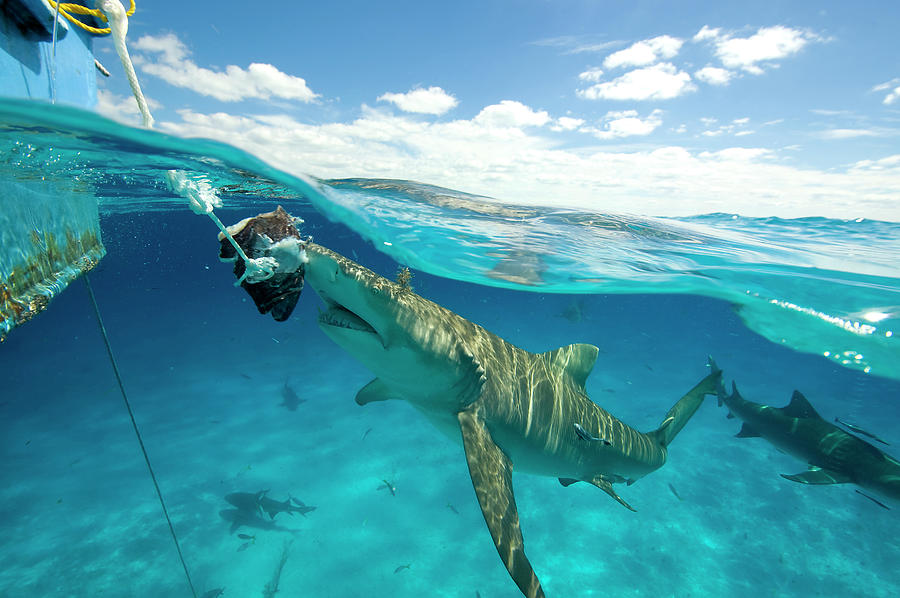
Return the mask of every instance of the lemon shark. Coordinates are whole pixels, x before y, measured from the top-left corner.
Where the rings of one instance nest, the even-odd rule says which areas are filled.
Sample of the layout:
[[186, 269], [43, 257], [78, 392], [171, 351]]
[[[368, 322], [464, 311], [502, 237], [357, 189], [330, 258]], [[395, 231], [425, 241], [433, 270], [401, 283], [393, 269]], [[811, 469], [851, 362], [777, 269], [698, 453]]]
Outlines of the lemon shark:
[[[512, 470], [555, 477], [565, 486], [582, 481], [598, 487], [627, 508], [634, 509], [614, 491], [613, 483], [632, 483], [665, 464], [668, 445], [697, 410], [706, 395], [714, 394], [721, 384], [719, 371], [708, 375], [670, 408], [658, 429], [644, 434], [629, 426], [590, 400], [584, 386], [598, 356], [598, 347], [577, 343], [539, 354], [516, 347], [478, 325], [413, 292], [406, 277], [394, 282], [323, 246], [301, 239], [288, 214], [280, 209], [234, 225], [227, 230], [253, 256], [270, 256], [284, 249], [288, 235], [294, 239], [303, 252], [300, 269], [282, 268], [271, 279], [248, 288], [262, 314], [270, 309], [277, 320], [287, 318], [305, 281], [326, 303], [317, 320], [323, 332], [377, 375], [355, 395], [358, 404], [395, 399], [407, 400], [445, 434], [462, 443], [476, 496], [497, 550], [512, 579], [527, 598], [545, 596], [525, 552], [512, 483]], [[240, 279], [245, 268], [221, 235], [223, 260], [235, 260], [235, 273]]]
[[[775, 407], [746, 400], [740, 395], [735, 382], [732, 382], [732, 392], [729, 396], [721, 385], [717, 392], [719, 405], [724, 404], [729, 411], [729, 417], [737, 417], [744, 422], [736, 437], [743, 438], [762, 437], [787, 454], [807, 462], [809, 470], [796, 474], [781, 474], [786, 480], [813, 485], [829, 485], [850, 483], [871, 491], [895, 504], [900, 504], [900, 462], [866, 441], [838, 427], [822, 418], [804, 395], [795, 389], [787, 406]], [[709, 363], [714, 373], [719, 369], [711, 358]], [[881, 506], [890, 508], [873, 498], [859, 492]]]
[[588, 399], [584, 384], [598, 356], [598, 347], [578, 343], [540, 354], [530, 353], [507, 342], [478, 325], [414, 293], [407, 284], [397, 284], [320, 245], [308, 243], [305, 279], [327, 305], [318, 318], [321, 330], [378, 376], [355, 395], [359, 405], [396, 398], [408, 401], [444, 433], [462, 441], [474, 489], [497, 550], [510, 575], [525, 596], [532, 598], [545, 596], [525, 553], [511, 479], [514, 463], [517, 470], [559, 478], [564, 486], [581, 480], [597, 486], [627, 508], [632, 509], [613, 489], [614, 482], [632, 483], [665, 464], [668, 445], [701, 404], [705, 395], [715, 393], [720, 374], [710, 374], [672, 407], [657, 430], [644, 434], [630, 427]]

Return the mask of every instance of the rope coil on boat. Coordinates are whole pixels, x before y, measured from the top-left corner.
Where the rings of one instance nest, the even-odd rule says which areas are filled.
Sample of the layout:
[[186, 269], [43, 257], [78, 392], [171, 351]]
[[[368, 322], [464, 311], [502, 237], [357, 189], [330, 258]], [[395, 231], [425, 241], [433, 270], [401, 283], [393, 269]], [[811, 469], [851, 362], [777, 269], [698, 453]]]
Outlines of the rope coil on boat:
[[[96, 8], [92, 9], [80, 4], [65, 2], [59, 3], [53, 0], [47, 0], [48, 4], [67, 20], [86, 31], [95, 35], [109, 35], [112, 31], [110, 27], [102, 28], [93, 27], [74, 17], [73, 14], [91, 16], [107, 23], [107, 17], [102, 11]], [[136, 11], [135, 0], [130, 0], [130, 7], [125, 14], [129, 17], [133, 15]]]

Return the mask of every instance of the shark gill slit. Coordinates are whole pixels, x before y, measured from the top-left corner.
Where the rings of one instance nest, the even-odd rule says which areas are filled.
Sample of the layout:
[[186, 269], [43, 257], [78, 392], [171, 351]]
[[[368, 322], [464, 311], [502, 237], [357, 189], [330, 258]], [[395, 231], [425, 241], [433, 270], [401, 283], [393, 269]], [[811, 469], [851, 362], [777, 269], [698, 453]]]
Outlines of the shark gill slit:
[[83, 277], [90, 299], [116, 380], [134, 431], [146, 464], [170, 532], [193, 598], [197, 598], [197, 593], [194, 586], [172, 522], [163, 496], [152, 466], [128, 397], [124, 385], [101, 315], [88, 275], [84, 272]]

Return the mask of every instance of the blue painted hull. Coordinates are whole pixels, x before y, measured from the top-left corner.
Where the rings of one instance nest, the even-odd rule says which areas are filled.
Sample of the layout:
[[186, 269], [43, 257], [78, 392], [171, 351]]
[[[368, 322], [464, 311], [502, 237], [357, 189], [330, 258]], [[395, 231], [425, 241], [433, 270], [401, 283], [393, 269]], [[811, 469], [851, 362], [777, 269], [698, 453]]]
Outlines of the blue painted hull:
[[57, 102], [75, 105], [85, 108], [92, 108], [96, 105], [97, 89], [93, 50], [93, 37], [85, 31], [69, 23], [61, 17], [58, 22], [54, 65], [54, 52], [52, 40], [54, 14], [44, 3], [37, 0], [10, 0], [4, 3], [0, 17], [0, 95], [50, 101], [55, 97]]

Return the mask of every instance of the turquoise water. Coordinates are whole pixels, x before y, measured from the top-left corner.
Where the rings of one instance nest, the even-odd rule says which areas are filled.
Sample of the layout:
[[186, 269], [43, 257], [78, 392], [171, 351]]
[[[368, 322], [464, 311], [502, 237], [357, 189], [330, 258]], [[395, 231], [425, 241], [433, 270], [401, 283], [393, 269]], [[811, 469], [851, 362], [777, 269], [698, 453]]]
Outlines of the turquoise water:
[[[279, 593], [289, 596], [520, 596], [497, 556], [474, 497], [463, 453], [403, 402], [357, 406], [352, 398], [372, 375], [323, 335], [314, 320], [321, 301], [308, 289], [287, 323], [261, 316], [217, 256], [216, 228], [168, 190], [162, 172], [175, 168], [206, 178], [224, 200], [217, 214], [227, 224], [282, 204], [317, 241], [391, 278], [402, 264], [413, 268], [413, 289], [525, 349], [540, 352], [577, 341], [602, 349], [586, 390], [604, 408], [640, 430], [654, 429], [672, 403], [706, 374], [705, 357], [711, 353], [747, 399], [780, 406], [799, 388], [824, 416], [855, 422], [896, 446], [900, 441], [900, 325], [900, 225], [887, 222], [755, 219], [720, 213], [678, 220], [521, 207], [409, 182], [360, 180], [321, 181], [284, 174], [231, 147], [124, 127], [77, 110], [0, 100], [0, 177], [24, 183], [73, 181], [98, 195], [106, 256], [90, 277], [134, 410], [198, 593], [224, 586], [227, 596], [261, 596], [289, 542]], [[666, 466], [619, 493], [638, 510], [633, 514], [587, 484], [564, 488], [552, 479], [520, 474], [513, 478], [528, 554], [548, 596], [895, 596], [900, 591], [898, 510], [883, 510], [847, 486], [807, 487], [780, 478], [806, 466], [760, 439], [734, 439], [740, 426], [710, 399], [672, 444]], [[3, 480], [0, 496], [0, 596], [190, 596], [189, 590], [120, 396], [82, 280], [75, 282], [39, 317], [12, 332], [0, 348]], [[291, 495], [318, 508], [305, 517], [282, 515], [231, 532], [225, 494], [266, 490], [278, 501]], [[286, 383], [304, 400], [293, 412], [280, 405]], [[386, 479], [396, 487], [396, 496], [380, 488]]]

